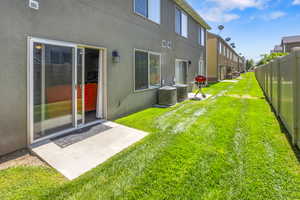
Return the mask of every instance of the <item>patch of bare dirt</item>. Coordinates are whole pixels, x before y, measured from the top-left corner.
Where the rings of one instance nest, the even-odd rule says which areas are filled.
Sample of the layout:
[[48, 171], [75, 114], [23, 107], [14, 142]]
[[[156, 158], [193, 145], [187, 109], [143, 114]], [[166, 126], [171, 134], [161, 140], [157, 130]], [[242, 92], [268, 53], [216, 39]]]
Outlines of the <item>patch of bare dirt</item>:
[[23, 149], [7, 155], [0, 157], [0, 170], [3, 170], [11, 167], [24, 166], [47, 166], [47, 164], [39, 159], [39, 158], [31, 154], [30, 153], [27, 149]]
[[255, 97], [248, 95], [226, 95], [226, 96], [235, 98], [246, 99], [259, 99], [259, 97]]

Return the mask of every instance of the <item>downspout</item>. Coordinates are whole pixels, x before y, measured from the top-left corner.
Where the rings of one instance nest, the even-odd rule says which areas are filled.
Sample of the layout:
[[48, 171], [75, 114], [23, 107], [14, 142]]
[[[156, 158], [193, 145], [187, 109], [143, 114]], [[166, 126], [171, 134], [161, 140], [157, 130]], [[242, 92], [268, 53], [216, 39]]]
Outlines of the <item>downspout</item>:
[[[208, 33], [206, 29], [204, 30], [206, 30], [205, 35], [205, 61], [206, 75], [205, 75], [207, 78], [208, 79]], [[206, 81], [206, 85], [208, 84], [208, 80], [207, 79]]]

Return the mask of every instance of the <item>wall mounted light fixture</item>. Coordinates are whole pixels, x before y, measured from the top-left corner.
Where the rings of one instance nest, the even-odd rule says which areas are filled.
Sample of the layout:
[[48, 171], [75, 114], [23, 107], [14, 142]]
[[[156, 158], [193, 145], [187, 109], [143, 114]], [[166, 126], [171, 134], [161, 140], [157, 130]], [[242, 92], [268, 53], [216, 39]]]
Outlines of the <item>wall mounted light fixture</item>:
[[112, 52], [112, 62], [115, 63], [120, 63], [120, 56], [118, 51], [116, 50]]

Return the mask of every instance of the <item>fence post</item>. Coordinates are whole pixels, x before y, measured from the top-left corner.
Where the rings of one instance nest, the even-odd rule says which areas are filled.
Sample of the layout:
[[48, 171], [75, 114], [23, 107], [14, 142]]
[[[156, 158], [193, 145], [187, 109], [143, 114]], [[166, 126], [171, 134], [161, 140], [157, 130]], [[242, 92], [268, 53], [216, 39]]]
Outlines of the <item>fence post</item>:
[[280, 62], [280, 58], [278, 58], [277, 61], [277, 109], [276, 107], [277, 111], [277, 115], [278, 117], [280, 116], [280, 112], [281, 98], [281, 73]]
[[300, 146], [300, 143], [299, 138], [300, 140], [299, 133], [299, 115], [300, 107], [299, 103], [300, 97], [299, 99], [300, 91], [299, 93], [300, 85], [299, 75], [300, 69], [299, 71], [300, 63], [300, 51], [294, 51], [293, 54], [293, 62], [295, 66], [294, 71], [295, 69], [294, 78], [295, 83], [294, 86], [294, 111], [295, 109], [294, 116], [294, 123], [295, 145], [297, 145], [299, 149]]
[[269, 86], [270, 94], [270, 101], [272, 106], [274, 107], [273, 100], [273, 77], [274, 73], [273, 75], [274, 69], [273, 70], [274, 66], [274, 62], [273, 60], [270, 64], [270, 79], [269, 83], [270, 87]]

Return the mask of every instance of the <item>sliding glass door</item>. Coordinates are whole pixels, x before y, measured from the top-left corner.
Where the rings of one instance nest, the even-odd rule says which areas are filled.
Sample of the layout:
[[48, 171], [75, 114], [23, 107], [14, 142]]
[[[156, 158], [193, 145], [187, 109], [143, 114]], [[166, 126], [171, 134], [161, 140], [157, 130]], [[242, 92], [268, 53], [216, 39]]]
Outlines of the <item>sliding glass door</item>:
[[78, 48], [77, 51], [77, 60], [76, 71], [77, 83], [73, 83], [75, 84], [76, 92], [75, 90], [76, 100], [76, 113], [77, 119], [73, 119], [76, 120], [77, 120], [77, 124], [74, 125], [76, 126], [80, 126], [84, 124], [85, 122], [85, 91], [85, 49], [83, 48]]
[[104, 90], [102, 85], [103, 79], [102, 69], [105, 55], [103, 49], [95, 47], [87, 47], [72, 43], [36, 38], [29, 38], [28, 43], [28, 128], [29, 144], [42, 140], [60, 135], [97, 122], [103, 115]]
[[74, 45], [70, 44], [55, 42], [32, 41], [31, 46], [31, 56], [30, 61], [31, 65], [30, 69], [31, 73], [31, 98], [32, 120], [33, 124], [31, 132], [33, 133], [31, 140], [33, 141], [50, 135], [78, 127], [84, 123], [84, 53], [84, 49], [78, 48]]
[[34, 43], [34, 51], [33, 55], [34, 69], [34, 89], [33, 87], [34, 95], [34, 139], [40, 138], [46, 135], [70, 128], [73, 126], [73, 103], [72, 98], [73, 78], [72, 78], [74, 62], [74, 48], [38, 43]]
[[187, 70], [188, 65], [187, 61], [181, 60], [176, 60], [175, 63], [175, 83], [178, 84], [187, 84], [187, 80], [188, 68]]

